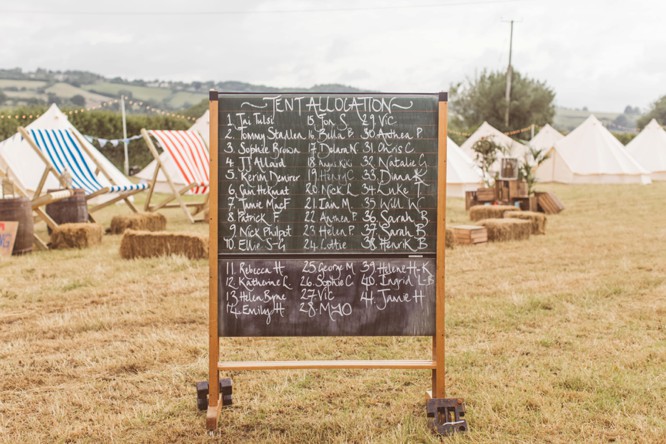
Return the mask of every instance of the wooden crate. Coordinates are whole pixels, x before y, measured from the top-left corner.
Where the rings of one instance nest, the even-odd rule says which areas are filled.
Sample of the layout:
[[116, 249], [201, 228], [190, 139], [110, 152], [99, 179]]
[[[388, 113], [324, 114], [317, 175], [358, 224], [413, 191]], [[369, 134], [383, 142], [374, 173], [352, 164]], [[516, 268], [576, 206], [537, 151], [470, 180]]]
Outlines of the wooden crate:
[[478, 201], [481, 202], [493, 202], [495, 201], [497, 197], [495, 188], [478, 188], [476, 192], [476, 196]]
[[487, 242], [488, 238], [487, 231], [485, 227], [474, 225], [456, 225], [448, 227], [453, 233], [455, 244], [474, 244]]
[[538, 202], [538, 206], [544, 213], [549, 214], [557, 214], [561, 212], [565, 208], [561, 201], [553, 193], [545, 192], [538, 192], [535, 193]]
[[519, 198], [528, 197], [527, 182], [523, 180], [510, 180], [509, 183], [509, 198], [512, 199]]
[[476, 191], [466, 191], [465, 194], [465, 210], [467, 211], [473, 206], [478, 204], [477, 196], [476, 195]]
[[530, 211], [534, 212], [538, 211], [538, 202], [536, 196], [532, 196], [528, 197], [521, 197], [513, 199], [512, 203], [518, 202], [521, 210], [526, 211]]

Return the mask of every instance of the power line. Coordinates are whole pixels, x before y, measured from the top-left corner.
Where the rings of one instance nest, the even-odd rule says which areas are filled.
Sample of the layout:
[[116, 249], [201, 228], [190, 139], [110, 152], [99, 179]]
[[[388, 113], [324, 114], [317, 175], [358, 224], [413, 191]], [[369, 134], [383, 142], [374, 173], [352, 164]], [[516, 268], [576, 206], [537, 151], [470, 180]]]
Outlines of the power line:
[[470, 1], [456, 1], [430, 4], [363, 7], [323, 8], [301, 9], [247, 10], [205, 11], [161, 11], [157, 10], [153, 11], [52, 11], [4, 10], [0, 11], [1, 14], [53, 15], [64, 15], [95, 16], [102, 15], [107, 16], [111, 15], [116, 16], [213, 16], [255, 14], [280, 14], [303, 13], [332, 12], [352, 12], [409, 9], [443, 8], [449, 7], [514, 3], [530, 1], [528, 0], [472, 0]]

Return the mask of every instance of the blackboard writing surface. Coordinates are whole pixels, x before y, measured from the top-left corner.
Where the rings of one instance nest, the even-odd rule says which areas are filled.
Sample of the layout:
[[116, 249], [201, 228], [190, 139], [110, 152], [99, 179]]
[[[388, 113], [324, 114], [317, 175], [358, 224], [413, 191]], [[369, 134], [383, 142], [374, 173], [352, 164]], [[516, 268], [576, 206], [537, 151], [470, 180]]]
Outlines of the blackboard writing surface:
[[437, 95], [251, 94], [219, 94], [219, 181], [218, 231], [220, 252], [243, 255], [259, 254], [386, 253], [434, 254], [436, 231], [438, 126]]
[[409, 258], [405, 259], [357, 259], [351, 260], [329, 259], [220, 259], [218, 276], [220, 292], [218, 312], [219, 336], [421, 336], [434, 334], [435, 324], [434, 312], [435, 302], [435, 259]]

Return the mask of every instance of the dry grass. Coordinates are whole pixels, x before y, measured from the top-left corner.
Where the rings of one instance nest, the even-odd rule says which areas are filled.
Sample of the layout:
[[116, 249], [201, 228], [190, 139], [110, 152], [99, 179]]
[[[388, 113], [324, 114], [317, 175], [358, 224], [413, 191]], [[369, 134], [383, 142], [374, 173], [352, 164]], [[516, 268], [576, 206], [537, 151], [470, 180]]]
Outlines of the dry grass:
[[109, 231], [109, 234], [121, 234], [128, 230], [162, 231], [166, 229], [167, 221], [165, 216], [159, 213], [138, 213], [136, 214], [131, 214], [114, 216], [111, 220]]
[[[239, 372], [222, 375], [234, 378], [234, 406], [224, 410], [218, 435], [212, 439], [205, 433], [204, 414], [196, 410], [194, 382], [207, 378], [207, 262], [175, 257], [125, 261], [118, 254], [120, 237], [107, 237], [101, 245], [85, 250], [59, 250], [18, 257], [0, 263], [0, 442], [301, 442], [440, 442], [427, 431], [423, 394], [430, 384], [428, 371], [305, 371]], [[666, 230], [665, 183], [649, 186], [545, 186], [565, 202], [568, 211], [549, 219], [549, 235], [534, 237], [529, 242], [493, 243], [447, 249], [447, 395], [466, 398], [470, 433], [445, 441], [477, 443], [666, 442]], [[431, 341], [420, 338], [222, 339], [223, 359], [377, 358], [428, 358]], [[177, 210], [168, 211], [170, 229], [206, 233], [206, 224], [190, 225]], [[463, 224], [468, 220], [462, 199], [449, 200], [449, 222]], [[98, 217], [106, 222], [127, 209], [116, 206]]]
[[126, 230], [122, 238], [120, 248], [120, 256], [125, 259], [146, 258], [175, 255], [183, 256], [190, 259], [203, 259], [208, 257], [208, 238], [201, 235], [186, 233], [155, 232], [143, 231]]
[[470, 208], [469, 213], [470, 220], [475, 221], [479, 221], [485, 219], [502, 218], [505, 212], [512, 211], [521, 211], [517, 207], [509, 205], [475, 205]]

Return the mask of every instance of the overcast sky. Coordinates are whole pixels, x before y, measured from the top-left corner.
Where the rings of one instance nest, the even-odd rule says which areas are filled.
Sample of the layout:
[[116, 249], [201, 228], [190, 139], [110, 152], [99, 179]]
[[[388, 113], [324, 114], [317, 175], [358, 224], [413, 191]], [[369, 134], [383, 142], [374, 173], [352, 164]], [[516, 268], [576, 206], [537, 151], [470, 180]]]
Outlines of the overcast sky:
[[342, 83], [364, 89], [391, 92], [435, 92], [449, 89], [451, 84], [474, 76], [483, 69], [507, 69], [509, 41], [509, 19], [515, 19], [513, 54], [513, 67], [527, 76], [545, 81], [556, 93], [556, 103], [562, 107], [586, 107], [599, 111], [622, 111], [627, 104], [646, 108], [666, 91], [666, 2], [641, 0], [439, 0], [343, 0], [331, 1], [281, 0], [209, 1], [205, 0], [157, 1], [24, 0], [0, 3], [0, 67], [90, 70], [104, 75], [148, 79], [239, 81], [282, 87], [305, 87], [323, 83]]

